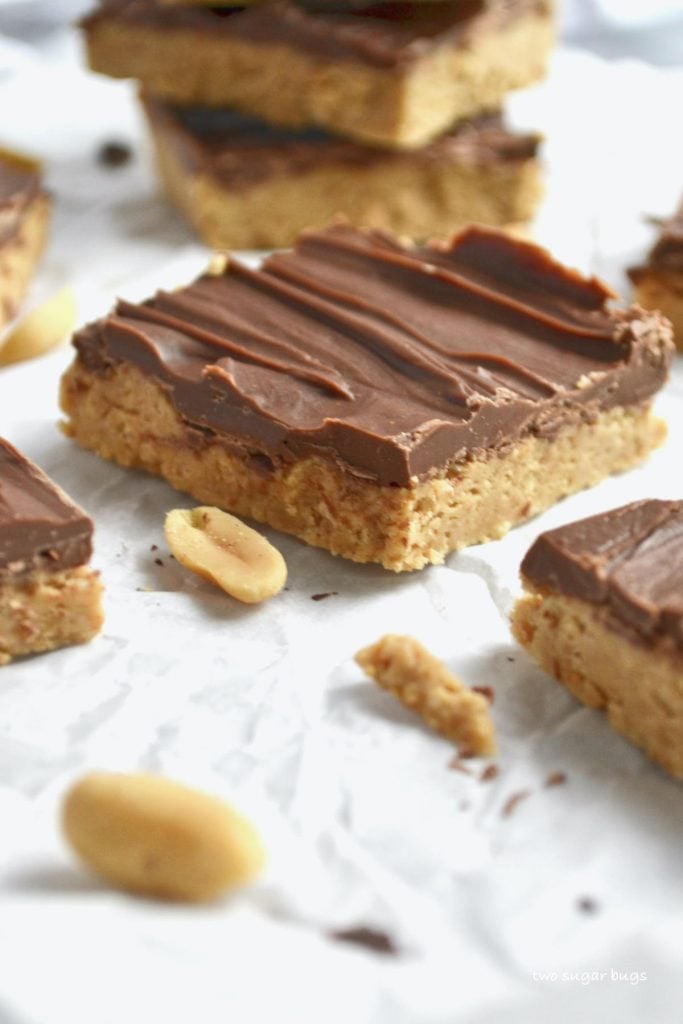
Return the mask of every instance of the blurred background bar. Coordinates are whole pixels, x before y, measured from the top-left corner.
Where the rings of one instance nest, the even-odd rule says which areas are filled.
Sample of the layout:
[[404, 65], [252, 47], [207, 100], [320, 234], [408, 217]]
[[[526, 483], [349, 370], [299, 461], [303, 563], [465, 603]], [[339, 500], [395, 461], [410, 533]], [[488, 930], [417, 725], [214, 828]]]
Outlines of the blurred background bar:
[[[683, 65], [683, 0], [559, 0], [561, 36], [564, 43], [592, 51], [607, 59], [635, 58], [660, 66]], [[0, 33], [28, 43], [50, 46], [52, 33], [66, 21], [71, 21], [95, 6], [95, 0], [8, 0], [0, 0]], [[2, 63], [2, 51], [0, 47], [0, 67]]]

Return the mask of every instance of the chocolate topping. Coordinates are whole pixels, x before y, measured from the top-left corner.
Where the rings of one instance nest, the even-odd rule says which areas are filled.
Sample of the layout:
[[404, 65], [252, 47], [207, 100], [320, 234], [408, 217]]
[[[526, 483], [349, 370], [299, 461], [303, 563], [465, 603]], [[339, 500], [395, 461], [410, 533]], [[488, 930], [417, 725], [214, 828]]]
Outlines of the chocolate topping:
[[7, 442], [0, 439], [0, 581], [37, 571], [56, 572], [87, 563], [91, 555], [93, 526], [92, 521], [57, 488], [41, 470], [29, 461]]
[[544, 533], [534, 543], [522, 563], [521, 574], [537, 586], [594, 604], [607, 606], [612, 619], [648, 642], [653, 642], [664, 635], [671, 637], [679, 649], [683, 650], [683, 501], [645, 500]]
[[4, 243], [16, 233], [21, 221], [21, 217], [26, 206], [39, 192], [39, 169], [29, 161], [16, 157], [0, 150], [0, 244]]
[[305, 173], [327, 164], [365, 166], [407, 163], [411, 164], [453, 161], [469, 167], [535, 158], [540, 136], [514, 134], [505, 128], [501, 116], [490, 116], [466, 123], [418, 150], [409, 152], [385, 151], [333, 136], [316, 129], [296, 131], [271, 127], [262, 121], [227, 110], [198, 107], [174, 107], [146, 94], [143, 100], [148, 117], [173, 145], [179, 158], [191, 173], [211, 175], [233, 188], [246, 187], [274, 175]]
[[664, 383], [672, 352], [669, 327], [657, 313], [609, 311], [605, 303], [611, 293], [601, 283], [560, 266], [543, 250], [493, 229], [470, 227], [448, 245], [405, 248], [389, 235], [337, 225], [324, 231], [303, 233], [293, 251], [274, 254], [255, 272], [232, 259], [224, 274], [203, 276], [183, 290], [161, 293], [139, 305], [120, 301], [112, 315], [80, 331], [73, 340], [84, 362], [96, 373], [127, 360], [156, 379], [187, 423], [268, 457], [273, 462], [314, 454], [337, 460], [344, 469], [383, 484], [409, 486], [416, 478], [486, 451], [503, 451], [523, 435], [551, 436], [565, 425], [593, 419], [601, 409], [644, 402]]
[[219, 8], [158, 5], [152, 0], [103, 0], [99, 8], [81, 23], [87, 32], [102, 20], [147, 26], [159, 31], [188, 30], [246, 38], [258, 42], [283, 44], [337, 60], [352, 60], [384, 68], [401, 68], [441, 45], [457, 43], [466, 48], [478, 34], [493, 31], [531, 10], [550, 14], [549, 0], [497, 0], [496, 4], [483, 0], [443, 0], [431, 3], [382, 3], [357, 10], [306, 10], [306, 4], [280, 0], [255, 4], [246, 8]]

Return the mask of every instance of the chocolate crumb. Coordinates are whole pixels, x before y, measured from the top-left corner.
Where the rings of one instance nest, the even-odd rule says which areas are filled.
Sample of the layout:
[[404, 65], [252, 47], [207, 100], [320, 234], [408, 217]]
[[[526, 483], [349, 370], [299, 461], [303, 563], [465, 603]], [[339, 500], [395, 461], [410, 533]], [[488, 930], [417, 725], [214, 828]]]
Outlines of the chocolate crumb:
[[129, 162], [132, 156], [132, 150], [130, 146], [125, 143], [113, 140], [103, 143], [100, 147], [97, 154], [98, 163], [103, 166], [111, 168], [117, 168], [122, 166]]
[[479, 777], [479, 781], [484, 782], [492, 781], [500, 774], [500, 770], [497, 764], [489, 764], [484, 768]]
[[506, 656], [508, 662], [514, 662], [515, 660], [516, 659], [512, 656]]
[[397, 955], [397, 949], [393, 940], [386, 932], [363, 926], [351, 928], [336, 930], [329, 933], [329, 937], [337, 941], [360, 945], [374, 952], [384, 955]]
[[465, 774], [472, 775], [472, 769], [466, 765], [458, 755], [456, 755], [448, 762], [448, 768]]
[[596, 900], [589, 896], [585, 896], [578, 899], [576, 905], [579, 911], [586, 914], [592, 915], [598, 912], [599, 908], [599, 905]]
[[157, 558], [154, 559], [155, 564], [163, 567], [163, 563], [162, 559], [157, 557]]
[[158, 550], [158, 546], [156, 544], [152, 544], [150, 548], [150, 551], [153, 552]]
[[501, 812], [502, 817], [508, 817], [512, 815], [517, 808], [518, 804], [530, 796], [530, 790], [520, 790], [510, 796], [503, 806]]
[[545, 787], [548, 788], [562, 785], [566, 783], [567, 777], [565, 773], [561, 771], [555, 771], [548, 774], [545, 781]]
[[467, 748], [463, 748], [458, 751], [458, 755], [460, 759], [467, 760], [472, 759], [478, 756], [476, 751]]
[[494, 703], [495, 693], [493, 689], [489, 686], [474, 686], [471, 688], [473, 692], [477, 693], [483, 696], [492, 704]]
[[338, 596], [338, 592], [327, 592], [325, 593], [318, 593], [311, 596], [312, 600], [317, 602], [325, 599], [331, 596]]

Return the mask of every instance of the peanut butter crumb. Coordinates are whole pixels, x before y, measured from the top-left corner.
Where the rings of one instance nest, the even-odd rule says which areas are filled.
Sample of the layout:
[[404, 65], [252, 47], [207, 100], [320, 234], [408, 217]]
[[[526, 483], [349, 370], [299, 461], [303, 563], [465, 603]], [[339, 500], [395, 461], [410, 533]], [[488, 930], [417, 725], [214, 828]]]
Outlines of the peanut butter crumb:
[[376, 643], [358, 652], [354, 659], [368, 676], [393, 695], [407, 707], [419, 714], [431, 728], [477, 756], [491, 756], [495, 751], [495, 738], [494, 727], [490, 717], [490, 703], [485, 697], [468, 689], [435, 657], [412, 637], [387, 634]]

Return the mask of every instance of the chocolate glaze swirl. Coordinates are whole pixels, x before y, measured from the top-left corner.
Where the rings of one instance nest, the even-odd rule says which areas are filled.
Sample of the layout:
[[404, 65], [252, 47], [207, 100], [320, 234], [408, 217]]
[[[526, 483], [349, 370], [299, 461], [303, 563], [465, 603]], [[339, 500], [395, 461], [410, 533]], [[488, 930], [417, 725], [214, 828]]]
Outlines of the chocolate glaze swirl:
[[140, 305], [120, 301], [112, 315], [82, 330], [73, 340], [84, 363], [99, 373], [119, 362], [131, 362], [158, 381], [187, 423], [279, 461], [316, 453], [337, 461], [347, 470], [383, 484], [405, 485], [449, 463], [505, 449], [523, 435], [550, 436], [568, 424], [592, 420], [604, 408], [637, 404], [649, 399], [665, 380], [672, 353], [669, 327], [657, 313], [609, 311], [606, 304], [611, 293], [599, 282], [561, 267], [543, 250], [492, 229], [469, 227], [448, 246], [404, 247], [387, 235], [338, 225], [324, 231], [303, 233], [293, 251], [271, 255], [257, 271], [232, 260], [222, 276], [205, 275], [179, 292], [162, 292]]

